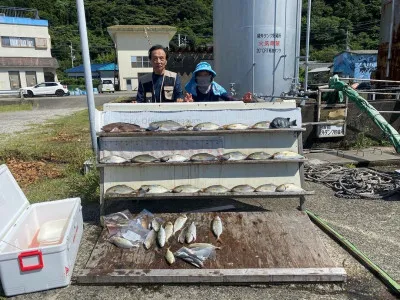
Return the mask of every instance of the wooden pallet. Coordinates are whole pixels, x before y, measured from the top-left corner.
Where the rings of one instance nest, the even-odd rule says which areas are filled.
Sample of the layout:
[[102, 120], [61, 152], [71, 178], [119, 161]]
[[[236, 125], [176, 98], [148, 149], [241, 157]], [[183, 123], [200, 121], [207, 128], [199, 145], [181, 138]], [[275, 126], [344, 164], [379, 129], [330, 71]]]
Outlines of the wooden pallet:
[[[171, 267], [167, 264], [164, 257], [167, 246], [174, 252], [183, 246], [176, 241], [176, 237], [172, 237], [167, 245], [163, 249], [153, 246], [150, 250], [146, 250], [142, 247], [125, 250], [118, 248], [107, 241], [107, 228], [103, 231], [84, 269], [76, 271], [74, 279], [77, 283], [87, 284], [100, 283], [104, 284], [123, 283], [257, 283], [280, 282], [335, 282], [345, 281], [346, 273], [344, 269], [336, 266], [329, 256], [308, 216], [304, 212], [296, 211], [283, 211], [285, 212], [218, 213], [223, 222], [224, 230], [221, 236], [222, 244], [218, 244], [222, 249], [217, 251], [216, 260], [206, 260], [204, 269], [199, 269], [179, 259]], [[216, 213], [196, 213], [188, 215], [188, 223], [194, 221], [197, 226], [197, 242], [206, 242], [216, 244], [216, 239], [210, 229], [210, 224]], [[166, 221], [176, 219], [177, 214], [161, 214], [156, 215]]]

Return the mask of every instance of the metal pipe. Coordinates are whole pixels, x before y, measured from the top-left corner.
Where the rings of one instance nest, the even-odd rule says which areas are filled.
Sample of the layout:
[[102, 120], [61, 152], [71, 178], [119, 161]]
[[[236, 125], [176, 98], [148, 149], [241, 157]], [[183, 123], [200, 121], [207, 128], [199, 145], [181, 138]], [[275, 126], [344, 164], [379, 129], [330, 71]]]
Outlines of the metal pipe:
[[388, 55], [386, 66], [386, 77], [389, 77], [390, 64], [391, 58], [391, 51], [393, 40], [393, 28], [394, 20], [395, 0], [392, 0], [391, 19], [390, 28], [389, 32], [390, 32], [389, 42]]
[[[286, 35], [287, 29], [287, 1], [289, 0], [285, 0], [285, 10], [284, 33], [284, 51], [283, 55], [281, 55], [279, 59], [284, 58], [283, 67], [283, 79], [286, 80], [291, 79], [287, 76], [286, 75], [286, 56], [287, 58], [286, 51], [286, 47], [287, 33]], [[279, 65], [279, 60], [278, 62]]]
[[[277, 9], [277, 0], [275, 0], [274, 3], [274, 44], [273, 61], [273, 73], [272, 82], [272, 94], [276, 93], [275, 92], [275, 83], [276, 65], [276, 27]], [[285, 33], [286, 35], [286, 32]]]
[[361, 251], [355, 247], [352, 243], [339, 233], [337, 232], [324, 221], [312, 212], [308, 210], [304, 211], [307, 213], [311, 220], [330, 236], [335, 240], [342, 246], [354, 257], [367, 268], [375, 275], [388, 287], [397, 294], [400, 294], [400, 284], [393, 279], [383, 270], [377, 265], [373, 262]]
[[76, 0], [78, 15], [79, 30], [80, 34], [82, 54], [84, 64], [85, 82], [86, 89], [87, 93], [87, 102], [89, 114], [90, 128], [91, 137], [92, 145], [92, 149], [96, 156], [98, 152], [97, 141], [95, 126], [95, 108], [93, 90], [92, 78], [90, 57], [89, 54], [89, 50], [87, 32], [85, 15], [84, 4], [83, 0]]
[[305, 74], [304, 87], [304, 91], [307, 91], [308, 89], [308, 78], [309, 60], [309, 51], [310, 35], [310, 31], [311, 13], [311, 1], [313, 0], [308, 0], [307, 17], [307, 27], [306, 46], [306, 62], [305, 60], [306, 67]]
[[256, 66], [255, 59], [255, 0], [253, 0], [253, 18], [252, 23], [253, 21], [252, 27], [253, 43], [252, 56], [252, 94], [254, 94], [255, 86], [255, 64]]
[[299, 67], [300, 57], [301, 37], [301, 15], [302, 11], [301, 9], [302, 5], [302, 1], [298, 0], [297, 3], [297, 16], [296, 31], [297, 33], [295, 43], [296, 43], [295, 62], [295, 69], [294, 76], [296, 87], [297, 88], [299, 84]]
[[353, 78], [343, 78], [339, 77], [339, 80], [350, 80], [367, 81], [379, 82], [394, 83], [400, 83], [400, 81], [388, 80], [369, 79]]

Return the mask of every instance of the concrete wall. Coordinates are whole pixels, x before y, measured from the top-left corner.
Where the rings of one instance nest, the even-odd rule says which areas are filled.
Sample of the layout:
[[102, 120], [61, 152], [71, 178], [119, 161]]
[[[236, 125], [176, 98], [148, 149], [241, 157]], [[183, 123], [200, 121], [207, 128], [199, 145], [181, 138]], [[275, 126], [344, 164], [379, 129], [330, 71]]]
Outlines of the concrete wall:
[[[131, 56], [147, 56], [150, 46], [148, 40], [144, 33], [145, 32], [117, 32], [116, 35], [117, 52], [119, 72], [120, 88], [122, 90], [127, 90], [127, 84], [126, 86], [127, 79], [131, 79], [133, 90], [137, 89], [138, 83], [138, 73], [145, 73], [152, 72], [152, 68], [131, 68]], [[166, 47], [169, 45], [169, 33], [152, 33], [148, 35], [152, 45], [160, 44]]]
[[21, 87], [27, 87], [25, 72], [28, 71], [35, 71], [36, 75], [37, 83], [45, 82], [44, 77], [44, 73], [43, 68], [21, 68], [23, 69], [15, 68], [8, 67], [6, 68], [0, 68], [0, 90], [11, 90], [10, 82], [9, 77], [9, 71], [19, 71], [20, 77]]
[[15, 37], [43, 38], [47, 39], [47, 48], [45, 49], [32, 48], [18, 47], [8, 47], [10, 46], [3, 47], [0, 42], [0, 56], [3, 57], [51, 57], [50, 47], [50, 36], [48, 32], [48, 27], [44, 26], [16, 25], [18, 24], [4, 24], [0, 23], [0, 36]]

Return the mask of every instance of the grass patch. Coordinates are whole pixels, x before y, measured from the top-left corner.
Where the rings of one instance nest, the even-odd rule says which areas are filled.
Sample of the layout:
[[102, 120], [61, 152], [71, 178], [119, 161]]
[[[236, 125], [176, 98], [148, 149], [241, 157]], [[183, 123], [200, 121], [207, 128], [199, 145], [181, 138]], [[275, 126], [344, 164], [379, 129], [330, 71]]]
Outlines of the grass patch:
[[386, 139], [383, 138], [379, 141], [370, 138], [363, 132], [362, 132], [358, 134], [356, 139], [352, 145], [350, 147], [354, 149], [362, 149], [371, 147], [386, 146], [392, 146], [390, 142]]
[[94, 156], [91, 147], [88, 113], [86, 109], [72, 115], [51, 120], [43, 125], [35, 125], [31, 130], [12, 136], [4, 136], [7, 142], [0, 143], [0, 163], [6, 163], [31, 203], [73, 197], [81, 197], [83, 201], [89, 201], [98, 200], [99, 194], [99, 176], [96, 170], [83, 176], [83, 163]]
[[0, 113], [7, 112], [24, 111], [33, 109], [33, 107], [32, 103], [23, 103], [21, 104], [1, 105], [0, 108]]
[[131, 96], [119, 96], [119, 97], [112, 101], [112, 103], [131, 103], [134, 99], [135, 101], [135, 97]]
[[348, 164], [346, 164], [345, 167], [351, 169], [356, 168], [356, 165], [352, 163]]

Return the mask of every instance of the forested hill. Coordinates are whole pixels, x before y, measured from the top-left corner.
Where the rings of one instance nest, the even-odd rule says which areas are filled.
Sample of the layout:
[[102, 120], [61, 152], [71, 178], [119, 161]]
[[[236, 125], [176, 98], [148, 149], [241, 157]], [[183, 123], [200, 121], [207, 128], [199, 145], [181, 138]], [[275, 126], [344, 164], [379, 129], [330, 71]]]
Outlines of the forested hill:
[[[94, 62], [113, 61], [113, 45], [106, 28], [112, 25], [142, 25], [146, 24], [159, 25], [170, 25], [178, 27], [178, 32], [187, 37], [187, 44], [194, 46], [212, 42], [212, 0], [85, 0], [85, 5], [90, 47], [91, 57]], [[377, 49], [379, 37], [380, 7], [380, 0], [313, 0], [311, 36], [311, 60], [331, 61], [334, 54], [345, 49], [347, 44], [351, 49]], [[52, 40], [53, 54], [59, 61], [61, 70], [71, 67], [70, 49], [69, 45], [72, 44], [76, 58], [75, 65], [81, 64], [79, 36], [77, 23], [76, 0], [2, 0], [2, 6], [35, 8], [39, 10], [39, 17], [49, 21]], [[305, 41], [307, 0], [303, 0], [303, 23], [302, 36]], [[170, 45], [176, 47], [177, 41], [176, 36]]]

